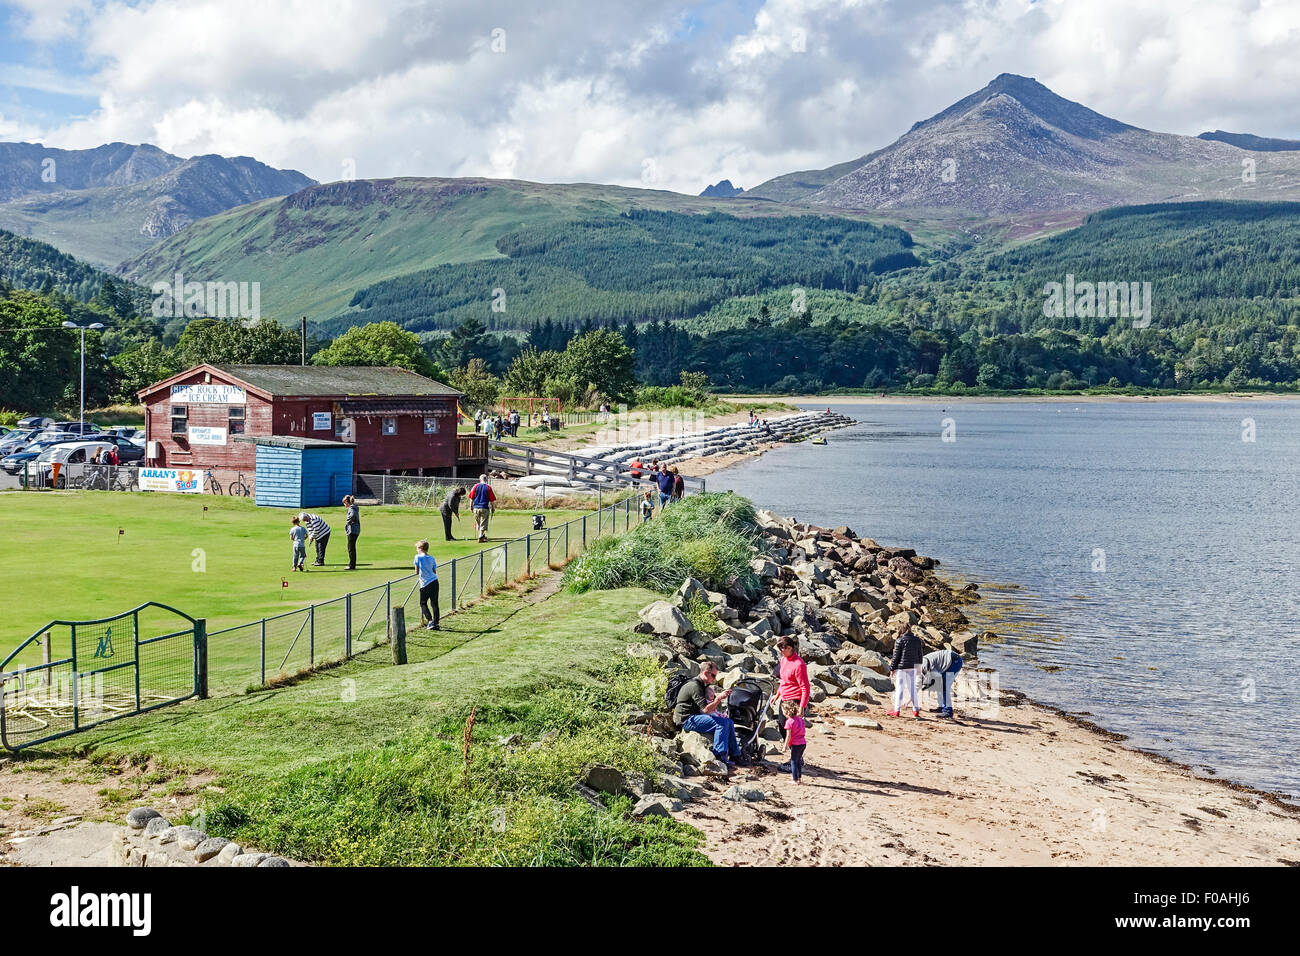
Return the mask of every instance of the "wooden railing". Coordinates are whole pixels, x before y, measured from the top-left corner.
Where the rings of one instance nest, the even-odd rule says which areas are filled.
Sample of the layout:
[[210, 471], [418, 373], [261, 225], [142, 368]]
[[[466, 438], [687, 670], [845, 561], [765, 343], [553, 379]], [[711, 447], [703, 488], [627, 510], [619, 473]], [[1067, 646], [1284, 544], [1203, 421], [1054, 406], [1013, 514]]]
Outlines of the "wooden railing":
[[457, 460], [486, 460], [488, 456], [488, 437], [484, 434], [462, 434], [457, 436]]

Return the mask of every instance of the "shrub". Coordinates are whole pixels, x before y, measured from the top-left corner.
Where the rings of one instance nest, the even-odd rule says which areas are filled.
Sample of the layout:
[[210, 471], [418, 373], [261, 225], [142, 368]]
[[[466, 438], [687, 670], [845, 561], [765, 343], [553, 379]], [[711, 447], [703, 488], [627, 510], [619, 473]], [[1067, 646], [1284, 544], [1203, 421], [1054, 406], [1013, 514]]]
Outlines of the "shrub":
[[686, 617], [690, 620], [695, 630], [711, 636], [717, 636], [722, 632], [721, 624], [714, 613], [711, 606], [697, 595], [690, 600], [684, 609]]
[[733, 492], [693, 495], [668, 507], [662, 515], [622, 536], [599, 541], [566, 568], [565, 586], [575, 592], [640, 585], [666, 593], [676, 589], [686, 577], [695, 577], [709, 587], [719, 591], [735, 580], [748, 590], [756, 589], [757, 579], [749, 564], [758, 540], [755, 512], [751, 503]]

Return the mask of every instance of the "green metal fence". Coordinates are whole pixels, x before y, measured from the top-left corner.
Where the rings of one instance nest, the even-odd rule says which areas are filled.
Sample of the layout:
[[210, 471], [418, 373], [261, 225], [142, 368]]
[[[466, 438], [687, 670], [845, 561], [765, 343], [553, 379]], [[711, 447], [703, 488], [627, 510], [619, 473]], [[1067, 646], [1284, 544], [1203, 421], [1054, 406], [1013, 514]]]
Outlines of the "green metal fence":
[[[0, 742], [12, 752], [110, 721], [204, 694], [205, 622], [165, 605], [151, 602], [112, 617], [89, 621], [52, 621], [30, 636], [0, 663]], [[34, 657], [33, 647], [39, 648], [42, 663], [12, 668], [14, 661]]]

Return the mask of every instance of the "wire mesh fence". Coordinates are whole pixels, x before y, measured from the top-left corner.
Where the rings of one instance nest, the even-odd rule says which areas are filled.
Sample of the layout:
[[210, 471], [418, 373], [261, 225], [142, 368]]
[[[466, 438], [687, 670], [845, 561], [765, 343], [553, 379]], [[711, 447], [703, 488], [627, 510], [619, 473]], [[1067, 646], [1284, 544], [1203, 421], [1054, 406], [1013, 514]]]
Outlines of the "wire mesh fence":
[[[355, 655], [386, 641], [390, 609], [403, 607], [408, 629], [421, 621], [418, 577], [413, 574], [339, 598], [207, 634], [209, 692], [215, 695], [243, 693]], [[439, 564], [439, 614], [444, 617], [500, 587], [564, 563], [582, 553], [598, 537], [626, 532], [633, 524], [635, 501], [626, 499], [553, 527], [543, 526], [522, 537]]]
[[203, 632], [202, 623], [162, 604], [150, 603], [113, 617], [92, 621], [53, 621], [37, 631], [0, 662], [0, 742], [13, 751], [95, 726], [104, 722], [189, 698], [200, 692], [199, 655]]

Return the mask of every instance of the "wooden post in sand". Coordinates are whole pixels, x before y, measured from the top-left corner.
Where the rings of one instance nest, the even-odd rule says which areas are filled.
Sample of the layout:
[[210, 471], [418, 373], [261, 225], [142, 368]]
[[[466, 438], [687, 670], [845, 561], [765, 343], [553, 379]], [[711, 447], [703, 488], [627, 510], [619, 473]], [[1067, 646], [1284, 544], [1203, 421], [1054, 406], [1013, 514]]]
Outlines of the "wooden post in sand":
[[392, 653], [392, 660], [394, 665], [403, 665], [407, 664], [406, 643], [406, 631], [404, 617], [404, 606], [390, 608], [388, 626], [388, 635]]

